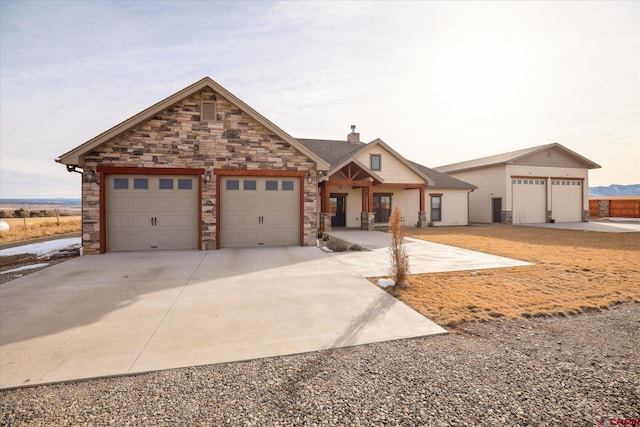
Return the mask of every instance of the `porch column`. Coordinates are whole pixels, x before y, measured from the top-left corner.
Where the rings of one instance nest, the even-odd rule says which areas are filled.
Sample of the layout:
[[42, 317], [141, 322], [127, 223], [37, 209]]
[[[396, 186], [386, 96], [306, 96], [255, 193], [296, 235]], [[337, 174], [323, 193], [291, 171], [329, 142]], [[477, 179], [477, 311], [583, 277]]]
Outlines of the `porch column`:
[[320, 184], [321, 192], [321, 212], [319, 213], [320, 231], [326, 232], [330, 232], [332, 230], [331, 225], [330, 195], [329, 185], [327, 181], [325, 181]]
[[362, 204], [361, 221], [361, 230], [372, 231], [374, 228], [375, 214], [373, 211], [373, 182], [368, 182], [366, 187], [362, 187], [362, 192], [363, 200]]
[[419, 207], [417, 227], [420, 228], [427, 228], [427, 213], [425, 209], [425, 186], [419, 187]]

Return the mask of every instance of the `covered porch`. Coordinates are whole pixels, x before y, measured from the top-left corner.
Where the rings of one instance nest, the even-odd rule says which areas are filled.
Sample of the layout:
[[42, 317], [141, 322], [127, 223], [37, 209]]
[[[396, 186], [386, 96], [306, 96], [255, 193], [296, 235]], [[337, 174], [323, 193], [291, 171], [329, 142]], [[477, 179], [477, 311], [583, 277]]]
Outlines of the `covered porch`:
[[362, 230], [372, 230], [378, 227], [386, 227], [393, 208], [399, 207], [403, 215], [405, 225], [423, 228], [427, 225], [425, 206], [425, 184], [407, 183], [394, 183], [386, 182], [380, 177], [355, 161], [350, 161], [334, 173], [319, 183], [320, 199], [320, 231], [328, 232], [335, 228], [347, 227], [352, 228], [358, 227]]

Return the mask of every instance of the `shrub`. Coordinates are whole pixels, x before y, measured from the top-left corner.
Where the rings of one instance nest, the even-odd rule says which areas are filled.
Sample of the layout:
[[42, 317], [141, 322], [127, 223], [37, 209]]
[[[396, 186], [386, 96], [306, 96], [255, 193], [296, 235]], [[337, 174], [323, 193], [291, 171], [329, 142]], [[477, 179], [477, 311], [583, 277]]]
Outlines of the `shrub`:
[[358, 243], [354, 243], [350, 248], [349, 250], [352, 251], [362, 251], [366, 250], [362, 247], [362, 245]]
[[350, 246], [349, 244], [341, 240], [334, 239], [330, 239], [327, 243], [326, 247], [330, 249], [334, 252], [341, 252], [349, 250]]
[[395, 279], [396, 287], [397, 288], [406, 286], [406, 277], [409, 272], [408, 256], [405, 249], [404, 239], [406, 236], [406, 231], [401, 222], [402, 217], [401, 212], [398, 208], [395, 208], [390, 216], [389, 225], [391, 229], [391, 244], [390, 251], [392, 262], [391, 273]]

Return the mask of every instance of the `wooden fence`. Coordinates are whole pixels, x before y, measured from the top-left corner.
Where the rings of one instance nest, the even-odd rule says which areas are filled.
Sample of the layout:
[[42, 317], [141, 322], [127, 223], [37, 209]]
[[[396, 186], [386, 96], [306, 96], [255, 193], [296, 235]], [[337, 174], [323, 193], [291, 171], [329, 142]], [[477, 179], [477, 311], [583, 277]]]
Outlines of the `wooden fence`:
[[640, 218], [640, 198], [607, 199], [603, 198], [601, 199], [589, 199], [589, 212], [590, 216], [601, 217], [639, 218]]

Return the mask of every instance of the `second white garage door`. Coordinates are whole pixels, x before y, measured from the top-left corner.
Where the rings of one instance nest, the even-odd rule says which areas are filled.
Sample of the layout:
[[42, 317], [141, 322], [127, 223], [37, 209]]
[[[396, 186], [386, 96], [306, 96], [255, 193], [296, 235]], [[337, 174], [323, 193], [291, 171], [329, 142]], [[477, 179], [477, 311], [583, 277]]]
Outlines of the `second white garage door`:
[[546, 222], [546, 187], [544, 179], [530, 179], [518, 178], [512, 180], [513, 214], [513, 224], [542, 223]]
[[246, 247], [299, 245], [299, 238], [300, 216], [299, 211], [300, 195], [299, 178], [261, 177], [233, 177], [221, 177], [221, 216], [220, 231], [221, 247]]
[[552, 180], [552, 194], [551, 198], [552, 202], [552, 213], [553, 219], [557, 222], [578, 222], [582, 221], [582, 201], [583, 195], [582, 180], [570, 179]]

